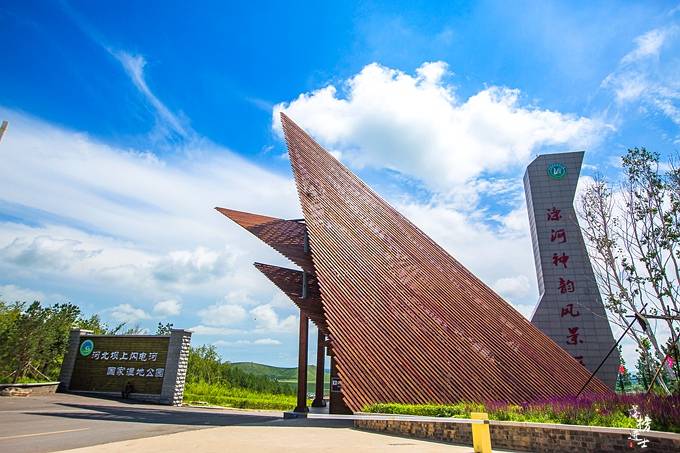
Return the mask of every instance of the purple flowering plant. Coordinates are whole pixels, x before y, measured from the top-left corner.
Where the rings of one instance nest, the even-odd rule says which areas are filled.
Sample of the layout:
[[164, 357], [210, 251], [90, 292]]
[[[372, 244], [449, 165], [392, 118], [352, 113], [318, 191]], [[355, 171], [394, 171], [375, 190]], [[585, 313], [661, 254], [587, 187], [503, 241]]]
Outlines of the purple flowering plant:
[[434, 404], [419, 405], [390, 403], [373, 404], [365, 408], [365, 412], [413, 415], [468, 418], [471, 412], [483, 411], [488, 413], [490, 419], [516, 421], [616, 427], [635, 428], [636, 420], [629, 415], [633, 405], [637, 405], [640, 413], [651, 417], [653, 430], [680, 432], [680, 396], [667, 396], [636, 394], [628, 395], [612, 394], [608, 395], [594, 394], [577, 397], [561, 397], [529, 401], [516, 406], [503, 402], [469, 403], [464, 402], [450, 405]]

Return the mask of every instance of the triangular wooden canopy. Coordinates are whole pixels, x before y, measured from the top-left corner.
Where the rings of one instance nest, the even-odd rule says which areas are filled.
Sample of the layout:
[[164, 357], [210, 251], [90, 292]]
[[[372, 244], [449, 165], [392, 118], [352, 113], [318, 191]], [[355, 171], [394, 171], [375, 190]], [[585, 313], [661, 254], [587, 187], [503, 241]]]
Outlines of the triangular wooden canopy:
[[[450, 255], [375, 193], [286, 116], [281, 114], [283, 127], [304, 216], [304, 223], [217, 208], [222, 212], [296, 263], [310, 276], [321, 303], [320, 309], [295, 301], [295, 285], [302, 282], [302, 273], [260, 264], [255, 265], [328, 333], [342, 383], [342, 397], [351, 410], [358, 411], [374, 402], [449, 403], [464, 401], [504, 401], [514, 403], [549, 397], [575, 395], [590, 376], [587, 370]], [[608, 393], [608, 387], [594, 378], [586, 390], [592, 393]], [[305, 252], [306, 234], [312, 254]]]

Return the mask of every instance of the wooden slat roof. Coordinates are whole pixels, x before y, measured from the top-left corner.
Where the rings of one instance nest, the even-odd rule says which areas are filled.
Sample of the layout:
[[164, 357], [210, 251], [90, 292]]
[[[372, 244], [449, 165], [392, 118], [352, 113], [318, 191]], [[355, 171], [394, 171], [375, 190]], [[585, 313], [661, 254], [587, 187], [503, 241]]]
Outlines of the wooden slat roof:
[[[448, 403], [460, 401], [505, 401], [517, 403], [533, 399], [576, 394], [589, 375], [586, 369], [408, 220], [382, 199], [282, 113], [282, 121], [311, 247], [313, 265], [318, 281], [324, 313], [341, 380], [345, 402], [354, 412], [373, 402]], [[595, 378], [587, 390], [604, 394], [610, 390]]]
[[307, 282], [308, 292], [305, 298], [302, 298], [301, 290], [303, 279], [303, 273], [299, 271], [261, 263], [255, 263], [255, 267], [259, 270], [287, 295], [307, 316], [324, 334], [328, 334], [327, 324], [325, 318], [322, 305], [318, 283], [314, 275], [308, 275]]
[[314, 273], [311, 255], [304, 250], [304, 239], [306, 232], [305, 224], [299, 222], [223, 208], [217, 206], [215, 209], [235, 222], [253, 234], [309, 273]]

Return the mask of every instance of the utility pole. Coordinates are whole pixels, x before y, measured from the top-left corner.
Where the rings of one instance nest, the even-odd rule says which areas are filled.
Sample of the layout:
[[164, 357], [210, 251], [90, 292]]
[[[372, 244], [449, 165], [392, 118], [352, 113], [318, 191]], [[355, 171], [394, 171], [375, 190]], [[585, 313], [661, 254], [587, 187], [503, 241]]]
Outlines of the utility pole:
[[2, 138], [6, 130], [8, 125], [8, 121], [4, 120], [0, 126], [0, 140], [2, 140]]

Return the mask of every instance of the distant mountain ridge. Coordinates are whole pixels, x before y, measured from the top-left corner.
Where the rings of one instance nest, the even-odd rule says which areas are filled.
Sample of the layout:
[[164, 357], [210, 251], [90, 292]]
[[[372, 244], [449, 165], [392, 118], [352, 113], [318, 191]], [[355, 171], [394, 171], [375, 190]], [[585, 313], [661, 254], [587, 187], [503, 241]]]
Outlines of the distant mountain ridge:
[[[241, 370], [241, 371], [256, 375], [267, 376], [281, 382], [286, 382], [297, 381], [297, 367], [289, 368], [278, 367], [252, 362], [232, 362], [230, 365]], [[316, 374], [316, 365], [308, 365], [307, 376], [308, 382], [314, 382]], [[327, 381], [329, 378], [330, 371], [325, 369], [325, 380]]]

